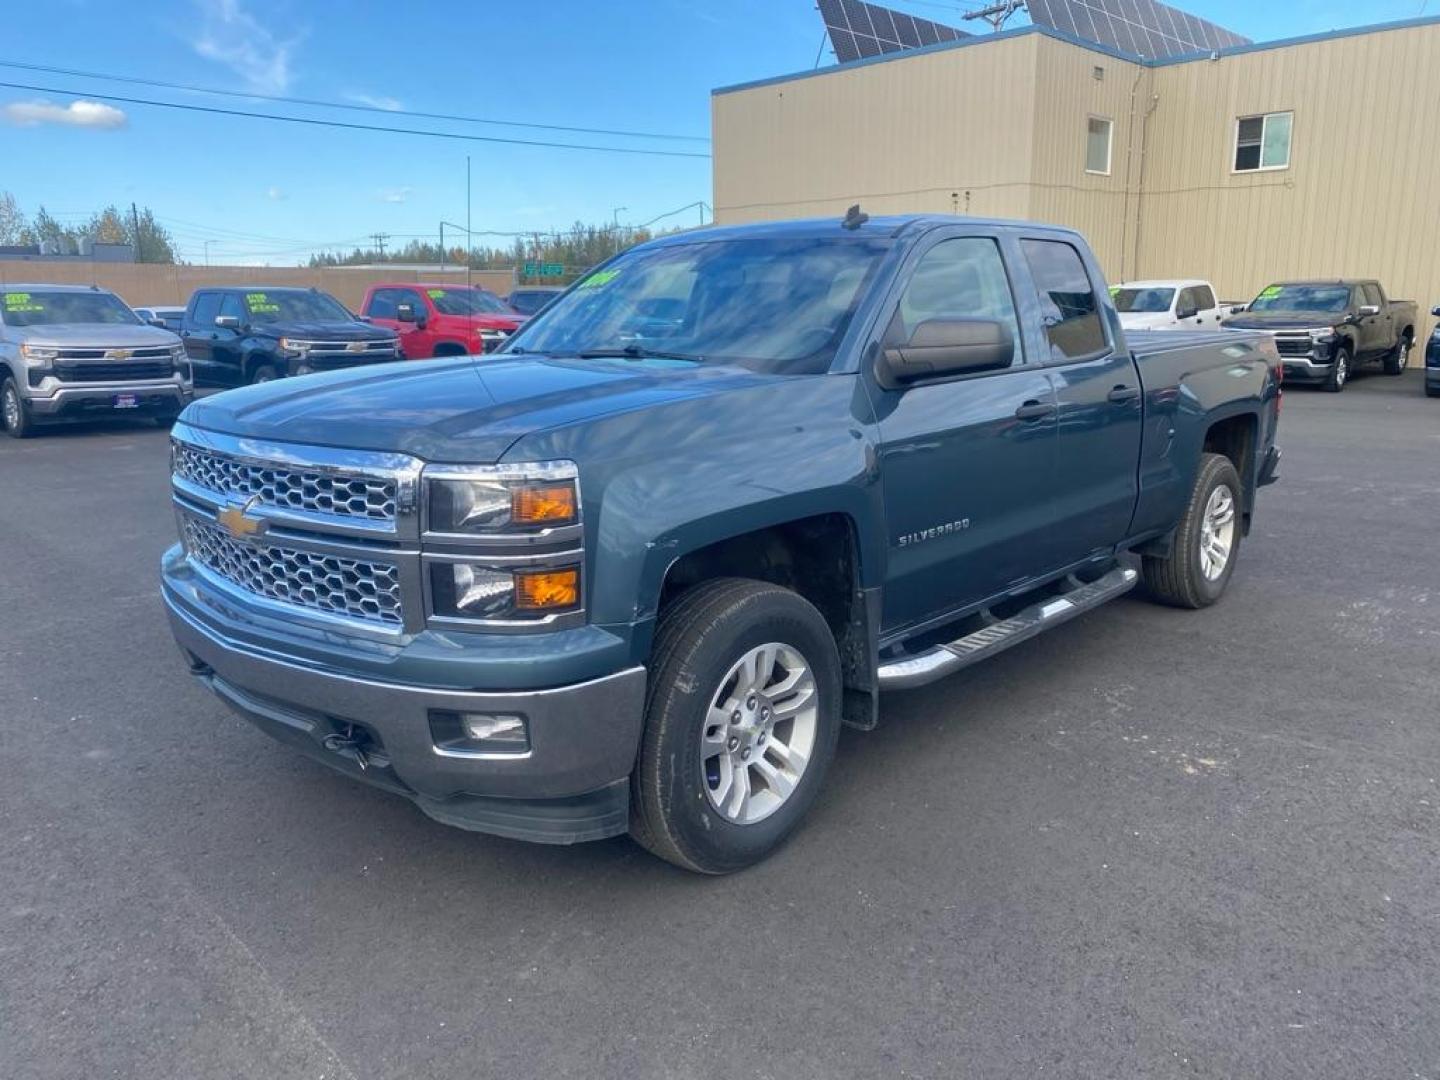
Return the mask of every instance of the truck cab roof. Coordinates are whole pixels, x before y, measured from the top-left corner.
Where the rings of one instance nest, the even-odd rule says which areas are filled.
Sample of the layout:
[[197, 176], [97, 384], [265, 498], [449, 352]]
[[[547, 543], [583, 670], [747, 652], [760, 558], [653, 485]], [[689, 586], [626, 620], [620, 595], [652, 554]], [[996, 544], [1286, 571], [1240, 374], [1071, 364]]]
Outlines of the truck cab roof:
[[706, 227], [651, 240], [646, 247], [680, 245], [702, 241], [744, 239], [817, 239], [842, 237], [849, 235], [881, 239], [891, 239], [920, 233], [936, 227], [951, 226], [1016, 229], [1072, 236], [1079, 240], [1080, 233], [1066, 228], [1007, 219], [925, 214], [871, 216], [858, 225], [847, 225], [841, 216]]

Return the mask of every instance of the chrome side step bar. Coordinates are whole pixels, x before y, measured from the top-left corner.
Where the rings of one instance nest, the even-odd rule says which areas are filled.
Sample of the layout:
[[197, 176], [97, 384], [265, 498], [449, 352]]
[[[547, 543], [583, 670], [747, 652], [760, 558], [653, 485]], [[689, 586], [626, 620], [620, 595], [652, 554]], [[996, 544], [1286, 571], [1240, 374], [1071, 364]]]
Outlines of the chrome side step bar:
[[1040, 600], [1016, 614], [951, 642], [936, 646], [921, 653], [881, 663], [878, 668], [878, 683], [881, 690], [905, 689], [923, 686], [987, 658], [1121, 595], [1135, 586], [1138, 580], [1137, 570], [1119, 566], [1090, 584], [1082, 585], [1068, 592]]

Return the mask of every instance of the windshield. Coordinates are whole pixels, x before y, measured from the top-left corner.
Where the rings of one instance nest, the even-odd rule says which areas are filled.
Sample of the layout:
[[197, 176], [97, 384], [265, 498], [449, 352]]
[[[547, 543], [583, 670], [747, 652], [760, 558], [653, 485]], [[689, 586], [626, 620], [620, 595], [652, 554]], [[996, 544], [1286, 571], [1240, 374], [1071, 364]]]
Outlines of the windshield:
[[865, 288], [889, 243], [866, 238], [830, 239], [750, 239], [706, 242], [635, 250], [587, 277], [512, 338], [511, 350], [573, 355], [591, 351], [625, 350], [707, 362], [735, 363], [772, 373], [820, 373], [827, 370]]
[[425, 291], [440, 314], [461, 316], [484, 315], [510, 315], [514, 312], [495, 295], [485, 290], [469, 287], [457, 289], [431, 288]]
[[1118, 287], [1112, 291], [1112, 298], [1117, 311], [1124, 313], [1164, 313], [1169, 311], [1176, 290], [1172, 288], [1142, 287]]
[[529, 316], [537, 313], [553, 300], [560, 295], [560, 291], [534, 290], [513, 292], [510, 296], [508, 302], [510, 307], [521, 314]]
[[1264, 289], [1250, 305], [1251, 311], [1283, 311], [1339, 313], [1348, 310], [1350, 299], [1350, 287], [1342, 285], [1271, 285]]
[[307, 321], [353, 321], [352, 315], [337, 301], [326, 294], [312, 291], [278, 292], [256, 292], [246, 292], [245, 300], [250, 319], [256, 323], [302, 322]]
[[4, 323], [15, 327], [64, 324], [138, 324], [142, 321], [113, 294], [87, 291], [6, 291], [0, 298]]

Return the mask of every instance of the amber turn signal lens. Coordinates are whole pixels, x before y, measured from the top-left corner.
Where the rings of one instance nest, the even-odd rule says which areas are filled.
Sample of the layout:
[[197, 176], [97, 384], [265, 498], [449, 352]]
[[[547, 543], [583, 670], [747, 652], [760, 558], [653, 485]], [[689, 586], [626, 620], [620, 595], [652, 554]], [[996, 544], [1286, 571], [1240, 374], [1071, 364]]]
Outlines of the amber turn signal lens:
[[511, 523], [522, 525], [561, 525], [573, 522], [577, 519], [576, 491], [573, 483], [567, 482], [558, 484], [526, 485], [513, 488], [511, 494]]
[[515, 574], [515, 606], [516, 610], [535, 611], [562, 609], [577, 607], [580, 601], [578, 568]]

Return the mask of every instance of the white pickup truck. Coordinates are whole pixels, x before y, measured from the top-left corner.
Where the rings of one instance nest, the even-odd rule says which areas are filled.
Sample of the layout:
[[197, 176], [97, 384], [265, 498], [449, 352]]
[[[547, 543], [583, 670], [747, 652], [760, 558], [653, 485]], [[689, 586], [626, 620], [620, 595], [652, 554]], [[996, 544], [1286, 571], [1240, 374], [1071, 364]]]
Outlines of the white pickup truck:
[[1124, 330], [1218, 329], [1221, 318], [1230, 313], [1229, 304], [1223, 308], [1217, 303], [1213, 286], [1207, 281], [1196, 279], [1130, 281], [1109, 288]]

